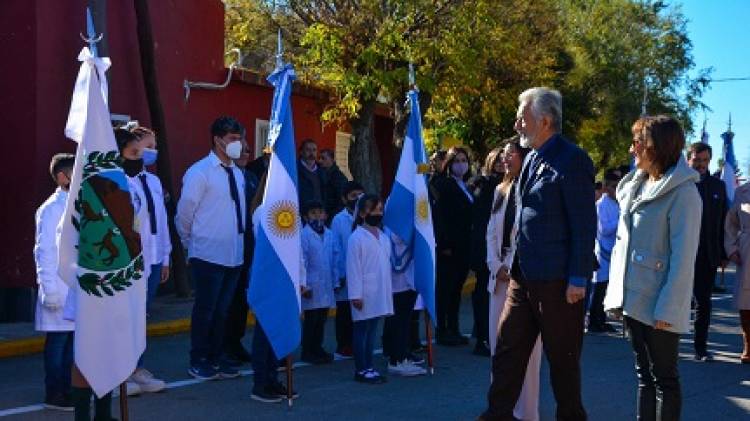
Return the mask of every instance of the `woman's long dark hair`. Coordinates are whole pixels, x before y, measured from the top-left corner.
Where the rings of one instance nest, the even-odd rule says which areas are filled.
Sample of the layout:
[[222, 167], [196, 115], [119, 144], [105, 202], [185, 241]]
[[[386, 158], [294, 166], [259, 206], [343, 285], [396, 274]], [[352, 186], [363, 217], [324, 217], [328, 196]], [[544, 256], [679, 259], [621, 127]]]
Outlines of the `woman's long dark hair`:
[[363, 194], [357, 201], [354, 211], [354, 222], [352, 226], [352, 230], [353, 232], [356, 228], [364, 223], [364, 218], [360, 214], [364, 209], [368, 213], [372, 211], [376, 207], [378, 203], [382, 202], [379, 196], [372, 194]]
[[[516, 177], [512, 176], [509, 172], [505, 172], [502, 182], [496, 187], [499, 193], [492, 208], [492, 213], [498, 213], [510, 191], [510, 189]], [[520, 143], [520, 136], [514, 136], [502, 142], [506, 145], [510, 145], [519, 152], [522, 162], [523, 162], [531, 149], [522, 147]]]
[[456, 158], [458, 154], [464, 154], [467, 160], [468, 166], [469, 167], [466, 173], [463, 177], [464, 181], [468, 180], [471, 176], [471, 159], [469, 154], [467, 150], [461, 147], [455, 146], [449, 149], [446, 155], [446, 158], [443, 164], [441, 172], [444, 176], [451, 176], [451, 169], [452, 165]]

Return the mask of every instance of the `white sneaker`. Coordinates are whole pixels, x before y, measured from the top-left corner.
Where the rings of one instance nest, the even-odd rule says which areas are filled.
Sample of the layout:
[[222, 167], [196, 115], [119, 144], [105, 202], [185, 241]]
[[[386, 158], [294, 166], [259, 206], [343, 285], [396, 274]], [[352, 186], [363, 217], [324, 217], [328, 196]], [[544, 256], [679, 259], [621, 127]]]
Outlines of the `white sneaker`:
[[128, 383], [133, 382], [139, 387], [141, 391], [150, 393], [159, 392], [166, 388], [166, 383], [162, 380], [155, 378], [151, 372], [143, 368], [138, 368], [129, 379]]
[[397, 375], [406, 377], [417, 376], [426, 374], [426, 370], [408, 361], [403, 361], [396, 364], [397, 365], [388, 364], [388, 372]]
[[[130, 379], [126, 380], [126, 388], [128, 396], [132, 396], [141, 395], [142, 391], [141, 387], [135, 382]], [[120, 390], [119, 386], [112, 391], [112, 397], [118, 397]]]

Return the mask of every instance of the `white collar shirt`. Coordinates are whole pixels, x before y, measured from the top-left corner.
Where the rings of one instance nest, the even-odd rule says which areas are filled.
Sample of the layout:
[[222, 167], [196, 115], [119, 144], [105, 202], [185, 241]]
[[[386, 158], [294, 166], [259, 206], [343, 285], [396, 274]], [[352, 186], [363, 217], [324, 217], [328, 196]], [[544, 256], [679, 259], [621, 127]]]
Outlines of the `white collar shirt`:
[[[237, 267], [243, 264], [243, 248], [244, 234], [239, 233], [236, 206], [231, 196], [228, 174], [218, 156], [212, 152], [207, 156], [190, 167], [183, 178], [182, 192], [178, 203], [175, 221], [177, 230], [184, 247], [188, 250], [188, 258], [196, 258], [211, 263], [228, 267]], [[240, 209], [239, 215], [244, 229], [250, 229], [246, 220], [245, 179], [240, 169], [232, 163], [228, 167], [233, 172], [238, 190]]]

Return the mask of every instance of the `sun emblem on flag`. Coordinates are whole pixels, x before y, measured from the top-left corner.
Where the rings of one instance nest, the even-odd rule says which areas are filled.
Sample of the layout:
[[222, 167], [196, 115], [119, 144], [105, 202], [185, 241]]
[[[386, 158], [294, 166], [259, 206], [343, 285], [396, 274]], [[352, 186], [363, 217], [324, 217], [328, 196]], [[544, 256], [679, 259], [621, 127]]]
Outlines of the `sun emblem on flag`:
[[417, 201], [416, 212], [417, 210], [417, 215], [418, 219], [422, 222], [426, 222], [429, 216], [429, 205], [426, 197], [420, 197]]
[[296, 233], [298, 227], [297, 216], [297, 210], [295, 204], [290, 201], [280, 201], [271, 205], [271, 207], [268, 218], [270, 228], [275, 235], [279, 237], [286, 238], [290, 237]]

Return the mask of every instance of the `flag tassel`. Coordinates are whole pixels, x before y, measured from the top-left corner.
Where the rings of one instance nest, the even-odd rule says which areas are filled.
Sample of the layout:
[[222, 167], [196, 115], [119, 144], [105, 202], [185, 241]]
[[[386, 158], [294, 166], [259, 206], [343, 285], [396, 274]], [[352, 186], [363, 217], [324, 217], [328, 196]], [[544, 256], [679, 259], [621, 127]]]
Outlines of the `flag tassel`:
[[119, 399], [120, 413], [120, 417], [122, 421], [129, 421], [129, 415], [127, 395], [127, 391], [126, 382], [124, 382], [119, 385]]
[[432, 329], [432, 325], [429, 313], [430, 312], [424, 311], [426, 329], [427, 349], [427, 361], [430, 375], [434, 375], [434, 361], [433, 350]]

